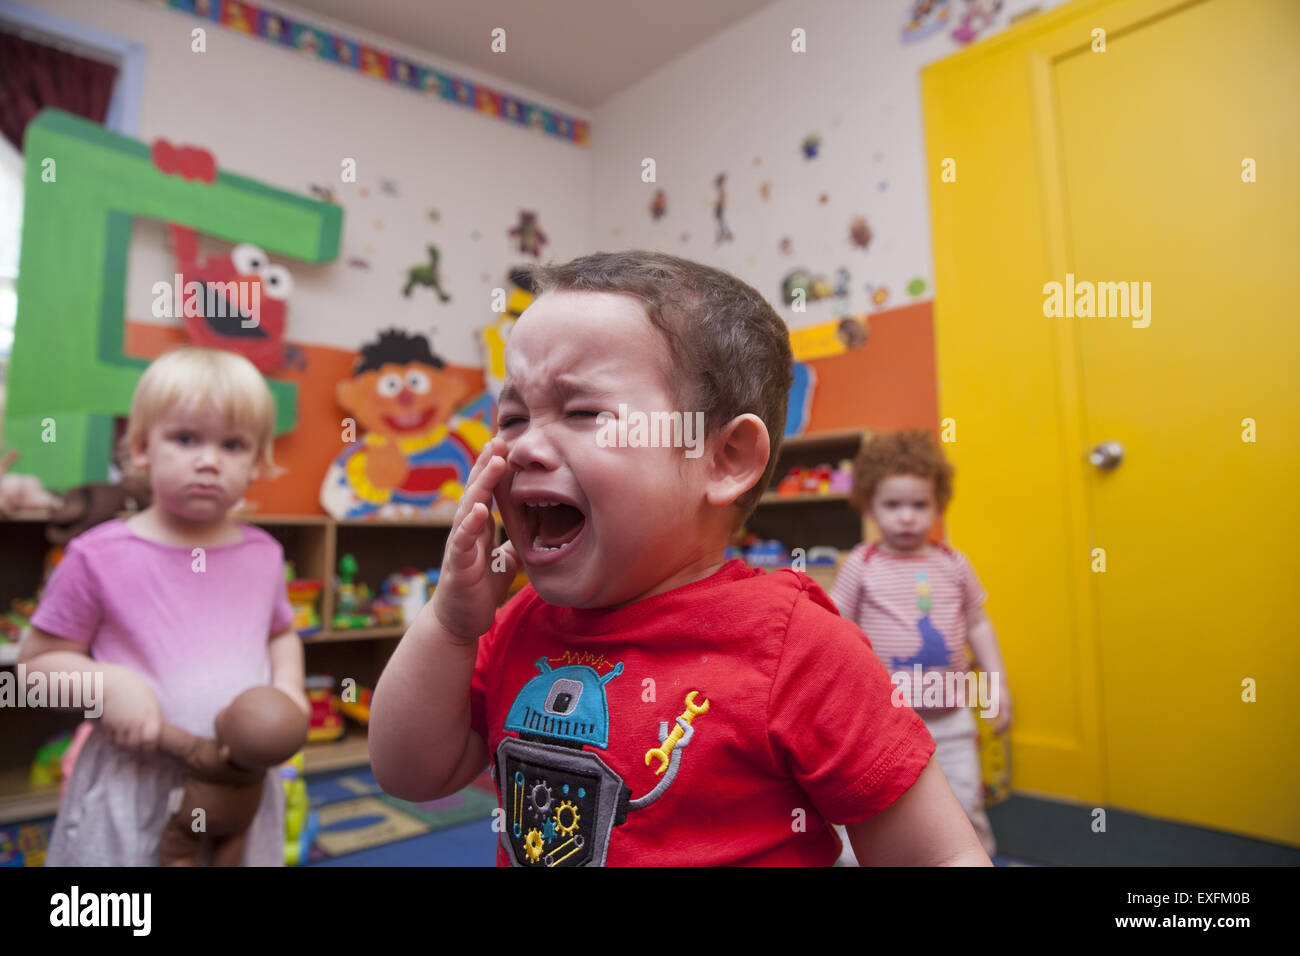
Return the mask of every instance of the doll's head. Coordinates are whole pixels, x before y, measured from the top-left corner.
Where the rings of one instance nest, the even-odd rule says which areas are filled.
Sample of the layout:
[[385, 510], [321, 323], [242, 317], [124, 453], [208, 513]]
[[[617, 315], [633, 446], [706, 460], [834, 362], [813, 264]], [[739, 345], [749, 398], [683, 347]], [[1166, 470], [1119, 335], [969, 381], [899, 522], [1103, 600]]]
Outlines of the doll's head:
[[932, 527], [945, 510], [952, 496], [952, 468], [929, 432], [924, 430], [906, 430], [898, 432], [875, 435], [865, 441], [855, 463], [854, 484], [850, 499], [853, 506], [872, 518], [881, 533], [883, 548], [897, 552], [915, 551], [924, 547]]
[[238, 767], [249, 770], [262, 770], [286, 761], [305, 744], [310, 720], [292, 699], [275, 687], [255, 686], [245, 691], [218, 714], [215, 723], [217, 741], [230, 752], [229, 760]]
[[697, 579], [695, 570], [719, 564], [729, 535], [749, 515], [770, 478], [784, 426], [792, 363], [787, 326], [757, 291], [725, 272], [661, 253], [634, 251], [590, 255], [566, 264], [536, 269], [532, 276], [538, 295], [514, 326], [506, 346], [505, 377], [498, 412], [499, 435], [506, 447], [507, 472], [495, 491], [503, 522], [536, 591], [549, 603], [575, 607], [616, 607]]
[[253, 478], [273, 475], [276, 470], [272, 457], [275, 417], [274, 402], [262, 374], [244, 357], [229, 351], [188, 347], [171, 351], [153, 362], [143, 374], [134, 393], [124, 445], [133, 469], [147, 474], [155, 503], [182, 519], [198, 522], [216, 520], [238, 503]]

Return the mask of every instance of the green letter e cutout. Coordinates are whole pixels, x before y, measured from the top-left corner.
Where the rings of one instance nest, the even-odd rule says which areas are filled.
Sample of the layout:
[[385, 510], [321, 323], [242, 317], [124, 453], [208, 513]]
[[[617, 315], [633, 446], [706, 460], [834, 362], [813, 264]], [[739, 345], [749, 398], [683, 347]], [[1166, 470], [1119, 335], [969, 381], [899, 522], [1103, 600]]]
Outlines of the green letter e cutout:
[[[24, 217], [18, 283], [18, 315], [8, 377], [4, 442], [21, 453], [20, 471], [37, 475], [47, 487], [58, 489], [107, 478], [115, 417], [127, 415], [134, 387], [147, 362], [123, 355], [127, 252], [133, 215], [182, 224], [230, 242], [248, 242], [286, 256], [317, 264], [338, 258], [342, 208], [308, 199], [221, 171], [211, 185], [164, 174], [155, 167], [148, 146], [61, 111], [45, 110], [26, 127]], [[290, 431], [296, 422], [296, 385], [268, 379], [276, 405], [276, 434]], [[47, 182], [41, 165], [46, 158], [54, 160], [57, 175]], [[41, 422], [54, 419], [54, 442]]]

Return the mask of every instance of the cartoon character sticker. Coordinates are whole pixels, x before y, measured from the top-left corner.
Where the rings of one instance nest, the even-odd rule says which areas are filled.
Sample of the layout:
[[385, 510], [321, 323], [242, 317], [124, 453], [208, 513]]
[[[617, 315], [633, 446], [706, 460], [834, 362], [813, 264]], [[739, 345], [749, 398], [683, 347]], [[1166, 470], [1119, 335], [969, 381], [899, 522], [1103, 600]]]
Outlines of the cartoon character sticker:
[[950, 15], [950, 0], [914, 0], [908, 11], [902, 34], [903, 41], [908, 43], [920, 40], [942, 29], [948, 24]]
[[685, 708], [669, 732], [669, 721], [660, 722], [657, 745], [645, 753], [645, 765], [660, 779], [645, 795], [633, 799], [631, 788], [599, 755], [583, 747], [607, 749], [612, 729], [605, 686], [624, 672], [623, 662], [617, 662], [603, 677], [590, 665], [568, 665], [553, 669], [545, 656], [534, 662], [539, 672], [518, 691], [503, 725], [520, 736], [502, 739], [492, 767], [506, 818], [500, 841], [515, 866], [604, 866], [613, 829], [624, 824], [629, 813], [646, 808], [662, 797], [675, 781], [685, 752], [695, 733], [694, 721], [712, 706], [695, 690], [686, 695]]
[[[247, 243], [236, 245], [228, 255], [201, 256], [196, 229], [176, 223], [169, 224], [177, 283], [186, 293], [181, 315], [186, 332], [195, 345], [238, 352], [250, 360], [262, 372], [274, 371], [289, 363], [301, 368], [306, 367], [301, 352], [284, 342], [288, 300], [293, 288], [292, 276], [284, 266], [272, 264], [264, 250]], [[151, 145], [151, 158], [160, 172], [210, 184], [217, 181], [216, 161], [208, 151], [196, 147], [176, 146], [160, 138]]]
[[336, 399], [366, 433], [346, 446], [327, 471], [319, 497], [325, 510], [338, 519], [436, 514], [454, 509], [475, 459], [490, 439], [495, 402], [484, 392], [467, 403], [471, 389], [468, 378], [447, 366], [431, 350], [425, 337], [391, 329], [363, 348], [352, 378], [339, 383]]

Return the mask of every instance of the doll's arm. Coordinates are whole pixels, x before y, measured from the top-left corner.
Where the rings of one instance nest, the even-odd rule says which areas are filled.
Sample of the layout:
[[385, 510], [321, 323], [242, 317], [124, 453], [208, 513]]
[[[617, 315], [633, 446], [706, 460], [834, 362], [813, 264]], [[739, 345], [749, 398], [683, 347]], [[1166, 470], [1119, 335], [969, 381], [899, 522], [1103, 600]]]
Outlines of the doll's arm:
[[936, 761], [932, 758], [913, 785], [889, 807], [866, 821], [846, 827], [856, 857], [862, 865], [886, 866], [992, 866], [991, 862]]
[[204, 739], [189, 733], [180, 728], [170, 724], [163, 724], [158, 743], [159, 750], [179, 760], [189, 766], [198, 756]]
[[258, 778], [263, 771], [244, 770], [233, 766], [229, 763], [229, 748], [218, 744], [217, 739], [197, 736], [173, 725], [164, 724], [159, 739], [159, 749], [180, 761], [191, 776], [208, 783], [219, 784], [244, 785]]
[[996, 710], [994, 732], [1000, 734], [1006, 730], [1012, 720], [1012, 705], [1004, 663], [997, 638], [990, 619], [981, 605], [967, 610], [967, 639], [974, 653], [974, 664], [988, 675], [991, 682], [991, 704]]
[[159, 739], [159, 749], [182, 762], [190, 772], [205, 778], [222, 773], [227, 767], [228, 748], [219, 748], [214, 738], [199, 737], [171, 724], [163, 724]]
[[310, 717], [311, 707], [305, 693], [305, 670], [302, 640], [292, 628], [272, 638], [267, 646], [271, 664], [271, 684], [286, 694]]

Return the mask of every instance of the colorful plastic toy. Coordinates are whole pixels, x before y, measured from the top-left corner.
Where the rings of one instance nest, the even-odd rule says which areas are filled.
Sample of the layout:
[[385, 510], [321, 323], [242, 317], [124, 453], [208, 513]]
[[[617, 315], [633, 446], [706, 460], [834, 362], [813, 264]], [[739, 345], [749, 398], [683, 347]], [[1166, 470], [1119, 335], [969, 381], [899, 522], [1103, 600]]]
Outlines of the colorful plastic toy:
[[788, 567], [790, 563], [790, 555], [784, 544], [777, 540], [766, 540], [757, 542], [749, 547], [744, 555], [747, 563], [754, 567], [765, 568], [775, 568]]
[[363, 610], [369, 597], [368, 587], [364, 584], [355, 584], [353, 580], [359, 567], [355, 558], [351, 553], [344, 555], [340, 558], [337, 591], [337, 604], [331, 625], [336, 630], [344, 630], [370, 627], [375, 624], [375, 619]]
[[821, 546], [814, 546], [808, 550], [806, 562], [807, 567], [835, 567], [839, 560], [839, 550], [833, 547]]
[[[393, 574], [386, 578], [381, 588], [383, 600], [399, 607], [400, 615], [394, 624], [407, 624], [412, 623], [429, 598], [430, 592], [427, 574], [414, 568], [406, 568], [401, 571]], [[377, 607], [372, 609], [383, 624], [382, 618]]]
[[362, 687], [358, 689], [358, 698], [355, 702], [340, 698], [338, 706], [341, 712], [346, 716], [364, 725], [368, 725], [372, 692], [370, 688]]
[[301, 635], [308, 635], [321, 630], [321, 622], [317, 605], [322, 585], [321, 580], [297, 578], [292, 562], [286, 562], [286, 581], [289, 599], [294, 612], [293, 628]]
[[980, 760], [985, 794], [985, 802], [987, 807], [1000, 802], [1010, 795], [1010, 754], [1007, 734], [997, 735], [993, 733], [993, 721], [980, 717], [975, 710]]
[[49, 738], [38, 750], [29, 774], [29, 783], [34, 788], [52, 787], [58, 784], [62, 778], [61, 759], [72, 740], [73, 730], [61, 732]]
[[853, 484], [853, 461], [845, 459], [841, 461], [835, 471], [831, 473], [829, 489], [832, 493], [851, 493]]
[[333, 694], [334, 682], [331, 676], [316, 675], [307, 677], [305, 681], [306, 694], [312, 709], [307, 740], [311, 743], [336, 740], [343, 736], [345, 729], [343, 719], [339, 710], [339, 699]]
[[47, 824], [26, 824], [14, 828], [0, 829], [0, 867], [38, 867], [43, 865], [49, 839]]
[[284, 788], [286, 798], [285, 815], [286, 826], [285, 845], [285, 862], [287, 866], [296, 866], [305, 863], [319, 826], [318, 814], [310, 809], [310, 801], [304, 778], [304, 755], [301, 750], [279, 768], [279, 776]]

